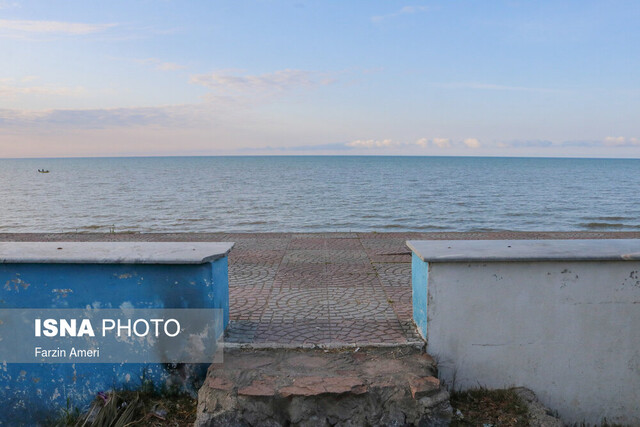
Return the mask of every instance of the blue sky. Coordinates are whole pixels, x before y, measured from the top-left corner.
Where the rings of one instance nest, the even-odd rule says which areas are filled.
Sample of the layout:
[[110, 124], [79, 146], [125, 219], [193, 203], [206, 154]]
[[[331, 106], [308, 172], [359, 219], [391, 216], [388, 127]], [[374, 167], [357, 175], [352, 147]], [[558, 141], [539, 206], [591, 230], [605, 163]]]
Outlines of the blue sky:
[[262, 154], [319, 154], [640, 157], [640, 2], [634, 1], [331, 1], [174, 1], [170, 0], [50, 1], [0, 0], [0, 157]]

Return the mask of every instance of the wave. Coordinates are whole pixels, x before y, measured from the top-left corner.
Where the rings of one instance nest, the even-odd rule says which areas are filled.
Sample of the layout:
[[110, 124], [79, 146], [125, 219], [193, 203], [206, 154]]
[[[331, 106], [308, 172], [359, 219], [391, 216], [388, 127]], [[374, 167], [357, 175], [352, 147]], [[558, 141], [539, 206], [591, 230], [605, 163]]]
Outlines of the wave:
[[243, 222], [239, 222], [235, 225], [241, 226], [250, 225], [266, 225], [272, 222], [270, 221], [241, 221]]
[[597, 222], [591, 222], [587, 223], [583, 223], [577, 224], [580, 226], [584, 228], [591, 229], [597, 229], [618, 228], [616, 229], [625, 228], [635, 228], [634, 226], [630, 226], [622, 223], [617, 223]]
[[622, 216], [598, 216], [596, 217], [586, 217], [584, 218], [588, 220], [599, 221], [622, 221], [631, 219], [633, 218]]

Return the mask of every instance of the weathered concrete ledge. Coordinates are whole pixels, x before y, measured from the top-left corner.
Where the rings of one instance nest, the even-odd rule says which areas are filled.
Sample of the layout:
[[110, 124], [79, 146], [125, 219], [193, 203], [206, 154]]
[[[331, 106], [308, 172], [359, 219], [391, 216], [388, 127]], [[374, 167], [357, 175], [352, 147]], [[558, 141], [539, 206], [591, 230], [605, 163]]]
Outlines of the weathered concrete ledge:
[[233, 246], [231, 242], [190, 242], [186, 243], [170, 242], [0, 242], [0, 263], [9, 264], [37, 263], [46, 264], [58, 263], [65, 264], [200, 264], [216, 260], [227, 255]]
[[640, 328], [640, 239], [617, 240], [473, 241], [408, 241], [412, 252], [412, 271], [413, 317], [420, 333], [427, 341], [427, 351], [437, 359], [441, 378], [463, 388], [482, 386], [493, 388], [521, 386], [531, 389], [547, 407], [557, 411], [565, 422], [597, 424], [606, 421], [626, 425], [640, 425]]
[[551, 240], [449, 240], [439, 241], [411, 240], [407, 241], [407, 246], [423, 261], [434, 263], [439, 262], [517, 262], [524, 261], [529, 262], [552, 261], [617, 261], [640, 260], [640, 239], [603, 239], [581, 240]]

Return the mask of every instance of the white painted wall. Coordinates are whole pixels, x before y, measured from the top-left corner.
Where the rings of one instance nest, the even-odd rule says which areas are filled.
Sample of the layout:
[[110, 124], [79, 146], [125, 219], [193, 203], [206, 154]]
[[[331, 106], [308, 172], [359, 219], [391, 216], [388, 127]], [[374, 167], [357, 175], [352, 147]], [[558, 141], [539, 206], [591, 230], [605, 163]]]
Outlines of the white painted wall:
[[545, 262], [429, 263], [427, 327], [428, 352], [438, 360], [442, 378], [449, 383], [455, 381], [455, 388], [524, 386], [533, 390], [544, 404], [557, 411], [564, 421], [598, 423], [604, 418], [611, 422], [640, 425], [640, 261], [631, 261], [575, 262]]

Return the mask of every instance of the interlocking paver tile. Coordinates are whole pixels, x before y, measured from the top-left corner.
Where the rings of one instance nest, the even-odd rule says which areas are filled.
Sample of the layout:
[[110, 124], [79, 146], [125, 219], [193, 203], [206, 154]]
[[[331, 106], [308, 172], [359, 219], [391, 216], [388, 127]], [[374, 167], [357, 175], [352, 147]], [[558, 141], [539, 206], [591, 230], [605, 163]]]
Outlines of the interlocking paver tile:
[[263, 315], [262, 319], [271, 321], [278, 320], [288, 321], [299, 320], [329, 320], [329, 307], [330, 301], [328, 297], [326, 286], [311, 287], [307, 286], [288, 286], [290, 287], [276, 288], [272, 289], [265, 311]]
[[334, 238], [326, 239], [326, 249], [333, 250], [362, 250], [363, 248], [361, 244], [359, 239], [352, 239]]
[[408, 342], [418, 342], [422, 341], [412, 320], [399, 320], [405, 337]]
[[298, 239], [305, 238], [351, 238], [358, 239], [358, 233], [352, 232], [320, 232], [316, 233], [291, 233], [292, 240], [294, 238]]
[[301, 277], [312, 275], [313, 276], [318, 276], [322, 275], [326, 273], [326, 266], [323, 264], [297, 263], [282, 263], [278, 269], [276, 277], [286, 276]]
[[348, 274], [335, 274], [327, 275], [327, 285], [334, 287], [346, 287], [357, 288], [368, 287], [373, 288], [380, 287], [380, 282], [376, 275], [371, 273], [350, 273]]
[[282, 260], [283, 263], [291, 264], [300, 263], [325, 264], [325, 255], [324, 251], [320, 250], [288, 250], [284, 256]]
[[408, 263], [373, 263], [374, 267], [378, 275], [380, 281], [383, 286], [398, 287], [402, 287], [411, 288], [411, 265]]
[[362, 250], [336, 249], [338, 250], [329, 250], [324, 252], [325, 259], [327, 263], [334, 264], [332, 263], [341, 264], [369, 264], [370, 262], [368, 255]]
[[331, 339], [329, 329], [329, 322], [326, 320], [315, 320], [297, 321], [283, 320], [285, 321], [261, 322], [257, 329], [254, 341], [256, 343], [302, 344], [326, 344], [331, 343]]
[[239, 320], [230, 320], [229, 325], [225, 334], [224, 341], [231, 343], [253, 343], [255, 335], [259, 322], [255, 321]]
[[276, 275], [277, 267], [267, 267], [258, 265], [236, 264], [229, 265], [229, 279], [230, 287], [243, 286], [255, 286], [268, 287], [272, 286], [274, 280]]
[[319, 237], [310, 237], [308, 238], [295, 238], [291, 239], [287, 248], [289, 250], [321, 250], [325, 249], [327, 239]]
[[279, 265], [282, 259], [285, 254], [285, 250], [261, 250], [253, 249], [237, 250], [234, 248], [229, 255], [229, 264], [243, 264], [262, 265], [275, 266]]
[[254, 250], [258, 249], [275, 250], [286, 250], [289, 243], [289, 239], [238, 239], [236, 242], [237, 250]]
[[282, 275], [276, 276], [274, 283], [274, 287], [284, 288], [293, 287], [316, 287], [327, 286], [330, 282], [331, 277], [321, 273], [317, 274], [293, 275]]
[[412, 289], [409, 287], [403, 287], [394, 286], [390, 287], [383, 287], [390, 304], [397, 316], [399, 320], [411, 321], [413, 312], [412, 303]]
[[400, 343], [407, 342], [403, 328], [397, 320], [364, 320], [343, 320], [336, 322], [331, 322], [330, 327], [331, 339], [333, 343], [357, 344], [388, 343]]
[[392, 262], [401, 263], [411, 263], [411, 256], [408, 252], [406, 255], [394, 254], [369, 255], [371, 262], [376, 263], [394, 263]]
[[271, 293], [271, 289], [258, 286], [230, 286], [229, 295], [230, 315], [230, 319], [237, 320], [247, 320], [258, 321], [260, 320], [267, 305], [267, 302]]
[[384, 291], [379, 287], [341, 287], [328, 287], [328, 302], [330, 320], [335, 321], [341, 319], [397, 320], [396, 315], [388, 301]]
[[375, 270], [371, 264], [372, 263], [343, 264], [345, 263], [337, 263], [333, 264], [325, 264], [325, 274], [331, 275], [340, 274], [375, 274]]

